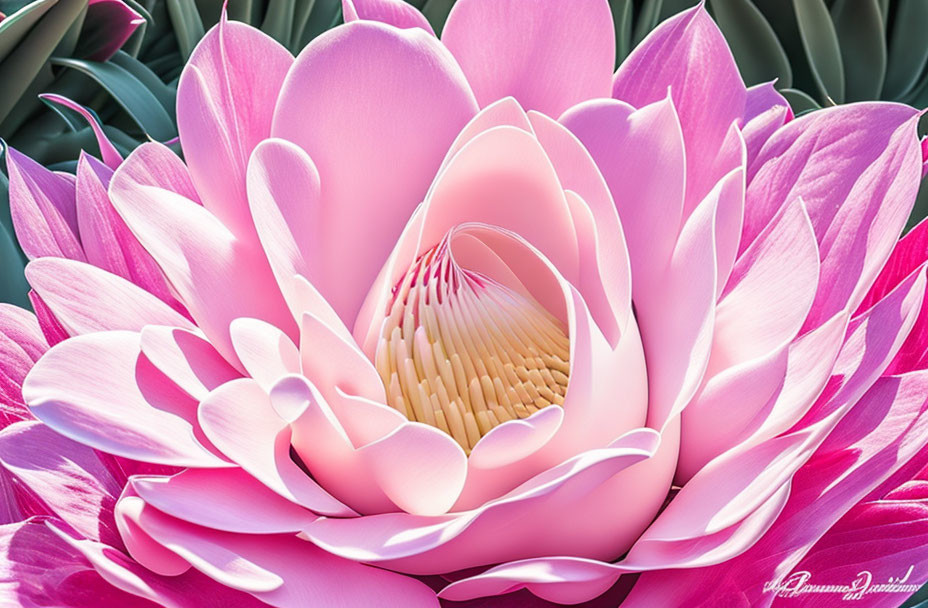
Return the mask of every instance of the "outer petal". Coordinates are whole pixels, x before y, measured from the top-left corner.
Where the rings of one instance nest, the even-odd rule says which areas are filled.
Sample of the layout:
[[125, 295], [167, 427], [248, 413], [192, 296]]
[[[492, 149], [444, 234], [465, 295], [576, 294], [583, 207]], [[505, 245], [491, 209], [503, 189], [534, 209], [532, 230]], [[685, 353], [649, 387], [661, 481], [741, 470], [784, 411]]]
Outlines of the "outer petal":
[[91, 334], [67, 340], [50, 350], [31, 371], [23, 386], [24, 399], [39, 419], [68, 437], [110, 453], [142, 461], [183, 466], [226, 466], [225, 462], [206, 449], [195, 437], [191, 410], [196, 406], [144, 358], [140, 358], [140, 340], [138, 334], [120, 331]]
[[77, 335], [99, 331], [120, 330], [139, 331], [146, 325], [150, 324], [175, 326], [188, 329], [194, 328], [190, 321], [157, 297], [116, 275], [86, 263], [58, 258], [46, 258], [32, 261], [25, 270], [27, 278], [69, 334]]
[[38, 325], [35, 315], [18, 307], [7, 304], [0, 304], [0, 359], [4, 363], [0, 368], [0, 427], [19, 420], [31, 418], [23, 402], [21, 388], [26, 375], [48, 347], [47, 343]]
[[11, 148], [7, 148], [7, 167], [10, 179], [10, 210], [17, 239], [27, 256], [31, 259], [43, 256], [54, 256], [80, 260], [85, 260], [78, 235], [78, 227], [75, 206], [74, 182], [72, 177], [54, 173], [46, 169], [31, 159]]
[[96, 61], [106, 61], [122, 47], [135, 31], [137, 27], [146, 22], [142, 16], [121, 0], [91, 0], [88, 4], [84, 27], [81, 31], [81, 37], [78, 42], [80, 51], [87, 54], [87, 58]]
[[434, 36], [434, 31], [426, 18], [413, 6], [401, 0], [342, 0], [343, 14], [346, 23], [360, 19], [377, 21], [403, 29], [419, 27]]
[[[453, 58], [436, 39], [420, 29], [401, 30], [369, 21], [360, 21], [336, 28], [315, 39], [302, 53], [287, 76], [276, 110], [271, 135], [290, 140], [304, 149], [314, 161], [324, 188], [313, 219], [327, 228], [310, 247], [308, 279], [332, 305], [347, 325], [351, 326], [362, 300], [415, 207], [423, 198], [448, 146], [477, 108], [473, 96]], [[347, 265], [353, 269], [349, 276], [339, 270]]]
[[714, 166], [731, 124], [744, 118], [746, 91], [729, 48], [720, 31], [704, 7], [700, 5], [669, 19], [656, 28], [626, 59], [615, 74], [612, 96], [639, 108], [665, 98], [669, 90], [679, 114], [686, 146], [687, 190], [684, 211], [687, 216], [731, 166], [718, 171]]
[[857, 308], [891, 251], [911, 209], [920, 179], [921, 155], [915, 130], [917, 119], [914, 109], [897, 104], [871, 103], [841, 106], [810, 114], [789, 123], [772, 137], [759, 153], [748, 177], [747, 203], [742, 248], [748, 247], [781, 206], [801, 196], [805, 203], [820, 247], [822, 266], [819, 290], [805, 329], [813, 328], [846, 307]]
[[442, 40], [461, 65], [481, 106], [486, 106], [505, 96], [513, 96], [525, 107], [555, 117], [574, 104], [593, 98], [608, 96], [610, 79], [615, 56], [615, 39], [610, 10], [606, 2], [599, 0], [580, 0], [568, 3], [518, 0], [461, 0], [454, 5], [443, 31]]
[[220, 23], [208, 32], [193, 51], [178, 84], [178, 107], [177, 116], [180, 138], [193, 181], [207, 208], [236, 236], [247, 239], [254, 235], [245, 188], [245, 169], [252, 149], [270, 133], [273, 110], [285, 76], [293, 61], [292, 56], [278, 43], [257, 29], [240, 23], [227, 21], [224, 10]]

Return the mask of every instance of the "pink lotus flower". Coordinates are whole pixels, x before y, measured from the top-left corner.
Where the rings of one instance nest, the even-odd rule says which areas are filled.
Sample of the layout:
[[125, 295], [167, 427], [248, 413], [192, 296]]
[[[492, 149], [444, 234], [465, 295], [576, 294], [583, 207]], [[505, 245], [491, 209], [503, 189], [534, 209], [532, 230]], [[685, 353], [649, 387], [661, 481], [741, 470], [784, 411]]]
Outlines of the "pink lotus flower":
[[[0, 462], [10, 479], [10, 523], [3, 535], [7, 573], [21, 584], [2, 593], [69, 606], [157, 604], [168, 606], [427, 606], [495, 596], [479, 606], [593, 602], [634, 606], [770, 604], [764, 585], [806, 565], [843, 576], [865, 561], [880, 580], [907, 572], [919, 583], [927, 579], [924, 478], [927, 436], [925, 223], [899, 242], [924, 165], [913, 108], [885, 103], [841, 106], [796, 119], [771, 85], [745, 89], [722, 37], [702, 6], [672, 18], [652, 33], [612, 77], [613, 27], [607, 2], [458, 1], [439, 42], [414, 8], [394, 0], [345, 0], [347, 23], [320, 37], [295, 59], [259, 31], [224, 19], [195, 50], [178, 88], [178, 120], [186, 164], [158, 143], [144, 144], [118, 165], [106, 191], [93, 191], [99, 229], [85, 229], [86, 188], [105, 179], [79, 170], [76, 183], [10, 154], [12, 209], [46, 330], [67, 338], [49, 349], [36, 320], [10, 307], [0, 317], [4, 400], [17, 416], [36, 416], [7, 426], [0, 437]], [[883, 528], [902, 523], [907, 536], [881, 541]], [[897, 605], [901, 597], [883, 593], [872, 605]], [[144, 281], [130, 269], [151, 258]], [[841, 550], [868, 540], [864, 554]]]

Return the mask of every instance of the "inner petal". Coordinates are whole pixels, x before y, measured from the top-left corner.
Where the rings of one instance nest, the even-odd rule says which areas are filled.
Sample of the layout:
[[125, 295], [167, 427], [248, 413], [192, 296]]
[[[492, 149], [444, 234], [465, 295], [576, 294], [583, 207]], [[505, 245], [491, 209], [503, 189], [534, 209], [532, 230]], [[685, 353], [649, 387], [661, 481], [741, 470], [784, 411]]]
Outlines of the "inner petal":
[[435, 426], [452, 436], [468, 454], [484, 434], [505, 421], [525, 418], [550, 405], [563, 405], [569, 377], [569, 341], [564, 325], [532, 297], [517, 292], [479, 272], [459, 267], [451, 253], [449, 236], [419, 257], [395, 286], [376, 350], [375, 363], [386, 390], [388, 404], [412, 420]]

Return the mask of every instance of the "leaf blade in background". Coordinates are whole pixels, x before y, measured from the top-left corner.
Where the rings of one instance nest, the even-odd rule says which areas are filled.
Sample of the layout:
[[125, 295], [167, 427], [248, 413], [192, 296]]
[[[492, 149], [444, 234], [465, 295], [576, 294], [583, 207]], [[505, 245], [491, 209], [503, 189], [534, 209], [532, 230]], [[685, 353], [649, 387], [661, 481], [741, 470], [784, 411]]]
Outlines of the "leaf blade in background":
[[729, 44], [743, 78], [748, 85], [758, 84], [776, 79], [779, 87], [787, 88], [792, 86], [792, 70], [787, 56], [774, 31], [763, 15], [750, 0], [709, 0], [714, 16]]
[[845, 100], [850, 102], [874, 99], [879, 98], [886, 72], [887, 53], [883, 22], [878, 0], [837, 0], [833, 6], [831, 12], [840, 46], [845, 77]]
[[824, 0], [793, 0], [793, 4], [802, 42], [816, 83], [822, 95], [840, 103], [844, 103], [844, 71], [837, 34]]

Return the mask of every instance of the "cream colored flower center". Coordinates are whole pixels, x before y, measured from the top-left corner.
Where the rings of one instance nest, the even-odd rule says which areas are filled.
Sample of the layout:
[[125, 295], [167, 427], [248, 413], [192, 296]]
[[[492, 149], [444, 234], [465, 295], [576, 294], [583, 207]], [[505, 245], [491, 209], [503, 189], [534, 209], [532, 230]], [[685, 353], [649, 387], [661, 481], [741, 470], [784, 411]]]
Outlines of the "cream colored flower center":
[[469, 454], [479, 439], [504, 421], [525, 418], [550, 404], [563, 405], [569, 377], [569, 340], [561, 323], [532, 298], [516, 292], [483, 275], [457, 266], [450, 254], [447, 239], [421, 256], [397, 283], [377, 348], [375, 362], [385, 387], [389, 404], [412, 420], [432, 425], [450, 434]]

